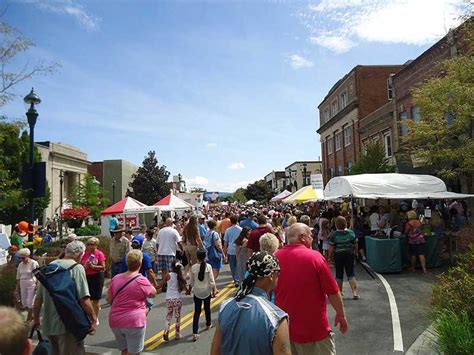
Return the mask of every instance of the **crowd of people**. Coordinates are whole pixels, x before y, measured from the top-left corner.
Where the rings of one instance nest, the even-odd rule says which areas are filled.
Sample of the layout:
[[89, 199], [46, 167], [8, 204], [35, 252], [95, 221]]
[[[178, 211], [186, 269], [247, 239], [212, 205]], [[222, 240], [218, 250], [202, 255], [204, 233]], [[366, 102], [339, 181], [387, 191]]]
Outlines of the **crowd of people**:
[[[163, 339], [168, 342], [171, 322], [174, 318], [176, 339], [181, 339], [181, 309], [185, 295], [191, 295], [194, 302], [192, 340], [199, 340], [199, 320], [203, 307], [207, 329], [213, 327], [211, 316], [211, 299], [219, 293], [216, 282], [223, 264], [228, 262], [233, 282], [238, 287], [235, 297], [223, 302], [211, 350], [212, 354], [228, 353], [297, 354], [316, 353], [335, 354], [334, 335], [328, 321], [326, 310], [328, 301], [336, 313], [334, 323], [344, 333], [349, 330], [342, 299], [344, 273], [355, 301], [359, 299], [354, 269], [356, 259], [365, 261], [365, 235], [392, 237], [397, 232], [407, 234], [413, 271], [417, 256], [425, 273], [423, 226], [428, 223], [434, 233], [443, 233], [448, 226], [453, 230], [461, 228], [467, 221], [467, 207], [455, 200], [449, 205], [434, 201], [386, 206], [357, 207], [345, 200], [342, 204], [325, 204], [313, 203], [297, 206], [261, 206], [257, 208], [236, 205], [211, 208], [197, 214], [188, 211], [180, 218], [167, 218], [150, 228], [143, 224], [134, 236], [131, 230], [121, 230], [115, 215], [110, 222], [110, 281], [104, 298], [111, 305], [108, 324], [123, 354], [135, 354], [143, 351], [148, 312], [153, 308], [153, 298], [160, 292], [165, 292], [166, 308]], [[28, 309], [27, 319], [33, 330], [42, 325], [42, 332], [50, 341], [53, 354], [84, 354], [84, 341], [71, 334], [62, 322], [47, 290], [36, 280], [32, 272], [39, 264], [30, 257], [30, 250], [12, 245], [9, 261], [17, 266], [17, 286], [22, 305]], [[89, 238], [85, 244], [73, 236], [63, 243], [63, 254], [52, 263], [70, 270], [76, 289], [77, 301], [90, 320], [89, 334], [93, 335], [97, 328], [106, 270], [106, 258], [97, 237]], [[335, 278], [331, 271], [330, 266], [335, 266]]]

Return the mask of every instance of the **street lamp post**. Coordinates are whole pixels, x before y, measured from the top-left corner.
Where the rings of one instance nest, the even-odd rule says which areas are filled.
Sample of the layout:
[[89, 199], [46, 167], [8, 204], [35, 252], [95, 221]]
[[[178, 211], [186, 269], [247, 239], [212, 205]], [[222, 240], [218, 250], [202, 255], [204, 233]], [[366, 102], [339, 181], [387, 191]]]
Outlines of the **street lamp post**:
[[[41, 100], [32, 88], [29, 94], [24, 97], [24, 103], [30, 106], [26, 114], [28, 121], [30, 131], [29, 138], [29, 158], [31, 182], [31, 188], [33, 188], [34, 174], [34, 128], [37, 120], [38, 114], [35, 108], [35, 105], [41, 104]], [[34, 193], [33, 189], [31, 189], [29, 194], [30, 219], [30, 223], [34, 225], [35, 216], [34, 197]], [[33, 235], [29, 234], [29, 239], [33, 240]]]
[[59, 180], [60, 182], [60, 197], [59, 216], [59, 234], [61, 240], [63, 236], [62, 220], [62, 216], [63, 198], [63, 189], [64, 177], [63, 170], [60, 170]]
[[303, 187], [307, 185], [307, 180], [306, 175], [307, 177], [307, 164], [305, 163], [303, 163]]
[[112, 193], [113, 203], [111, 204], [115, 204], [115, 192], [116, 184], [116, 180], [113, 180], [112, 185]]

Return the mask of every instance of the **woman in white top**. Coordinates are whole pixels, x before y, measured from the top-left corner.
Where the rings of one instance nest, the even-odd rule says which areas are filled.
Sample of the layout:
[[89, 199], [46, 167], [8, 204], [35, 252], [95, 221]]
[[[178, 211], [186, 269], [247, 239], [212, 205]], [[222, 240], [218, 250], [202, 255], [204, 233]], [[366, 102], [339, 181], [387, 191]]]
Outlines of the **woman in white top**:
[[380, 228], [379, 224], [380, 220], [380, 216], [378, 212], [378, 206], [375, 206], [375, 205], [371, 207], [370, 211], [371, 213], [369, 217], [371, 232], [372, 235], [376, 234], [379, 230]]
[[39, 266], [38, 262], [30, 258], [30, 251], [27, 247], [19, 250], [21, 261], [17, 269], [17, 283], [16, 287], [19, 292], [21, 296], [21, 300], [23, 307], [28, 308], [27, 321], [28, 322], [32, 321], [33, 302], [35, 294], [36, 283], [36, 279], [31, 272]]
[[182, 304], [182, 292], [186, 290], [186, 281], [183, 274], [183, 265], [178, 260], [174, 260], [171, 267], [171, 272], [166, 275], [167, 286], [166, 297], [166, 302], [167, 310], [165, 330], [163, 337], [165, 341], [169, 341], [169, 334], [170, 322], [174, 313], [176, 321], [175, 332], [176, 330], [176, 340], [181, 339], [180, 330], [180, 324]]
[[195, 341], [198, 339], [199, 321], [201, 310], [204, 302], [204, 307], [207, 329], [211, 329], [211, 310], [210, 305], [211, 301], [211, 297], [215, 297], [217, 290], [211, 265], [206, 262], [206, 250], [198, 250], [197, 255], [198, 263], [193, 265], [191, 269], [190, 287], [189, 292], [192, 290], [194, 301], [193, 334], [193, 340]]

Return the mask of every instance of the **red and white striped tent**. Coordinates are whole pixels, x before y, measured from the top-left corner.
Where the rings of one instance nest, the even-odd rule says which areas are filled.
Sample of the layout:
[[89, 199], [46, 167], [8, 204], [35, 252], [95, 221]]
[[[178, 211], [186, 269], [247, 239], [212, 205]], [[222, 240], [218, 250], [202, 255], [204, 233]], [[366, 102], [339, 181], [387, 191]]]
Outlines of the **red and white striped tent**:
[[153, 206], [157, 207], [162, 211], [167, 211], [188, 210], [193, 210], [194, 206], [188, 203], [176, 196], [172, 194], [170, 194], [154, 204]]
[[101, 215], [124, 214], [131, 212], [138, 212], [146, 209], [147, 205], [141, 202], [130, 197], [125, 197], [125, 198], [111, 206], [101, 212]]

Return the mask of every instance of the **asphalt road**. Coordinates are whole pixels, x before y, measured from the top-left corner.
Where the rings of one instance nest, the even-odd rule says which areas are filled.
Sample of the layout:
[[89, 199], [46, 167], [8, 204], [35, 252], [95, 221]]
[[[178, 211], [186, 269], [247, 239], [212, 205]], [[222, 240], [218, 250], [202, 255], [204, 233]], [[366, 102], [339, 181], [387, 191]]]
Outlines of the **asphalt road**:
[[[357, 264], [356, 269], [360, 298], [359, 300], [352, 300], [349, 284], [345, 283], [344, 294], [344, 302], [350, 330], [344, 335], [335, 330], [336, 338], [336, 346], [338, 354], [394, 354], [394, 343], [392, 329], [392, 317], [386, 290], [378, 278], [373, 278], [361, 265]], [[431, 273], [427, 275], [418, 272], [387, 275], [383, 275], [392, 288], [397, 303], [403, 339], [403, 348], [405, 352], [409, 347], [426, 328], [429, 324], [428, 311], [432, 285], [435, 281], [435, 274]], [[200, 339], [194, 343], [191, 338], [192, 330], [193, 301], [191, 296], [183, 296], [182, 323], [182, 339], [178, 341], [173, 338], [174, 332], [170, 333], [170, 342], [164, 342], [162, 337], [165, 321], [165, 295], [161, 292], [155, 299], [154, 307], [148, 316], [148, 322], [146, 334], [145, 352], [156, 352], [162, 354], [208, 354], [215, 329], [206, 331], [203, 314], [200, 323]], [[86, 337], [86, 345], [100, 348], [87, 348], [92, 352], [103, 353], [107, 350], [117, 349], [114, 337], [108, 326], [108, 316], [109, 308], [104, 307], [99, 314], [100, 323], [95, 336]], [[221, 291], [212, 302], [212, 318], [214, 324], [220, 303], [234, 294], [235, 289], [232, 285], [228, 265], [224, 265], [222, 272], [217, 281], [218, 287]], [[334, 312], [328, 304], [328, 314], [331, 325], [334, 320]]]

